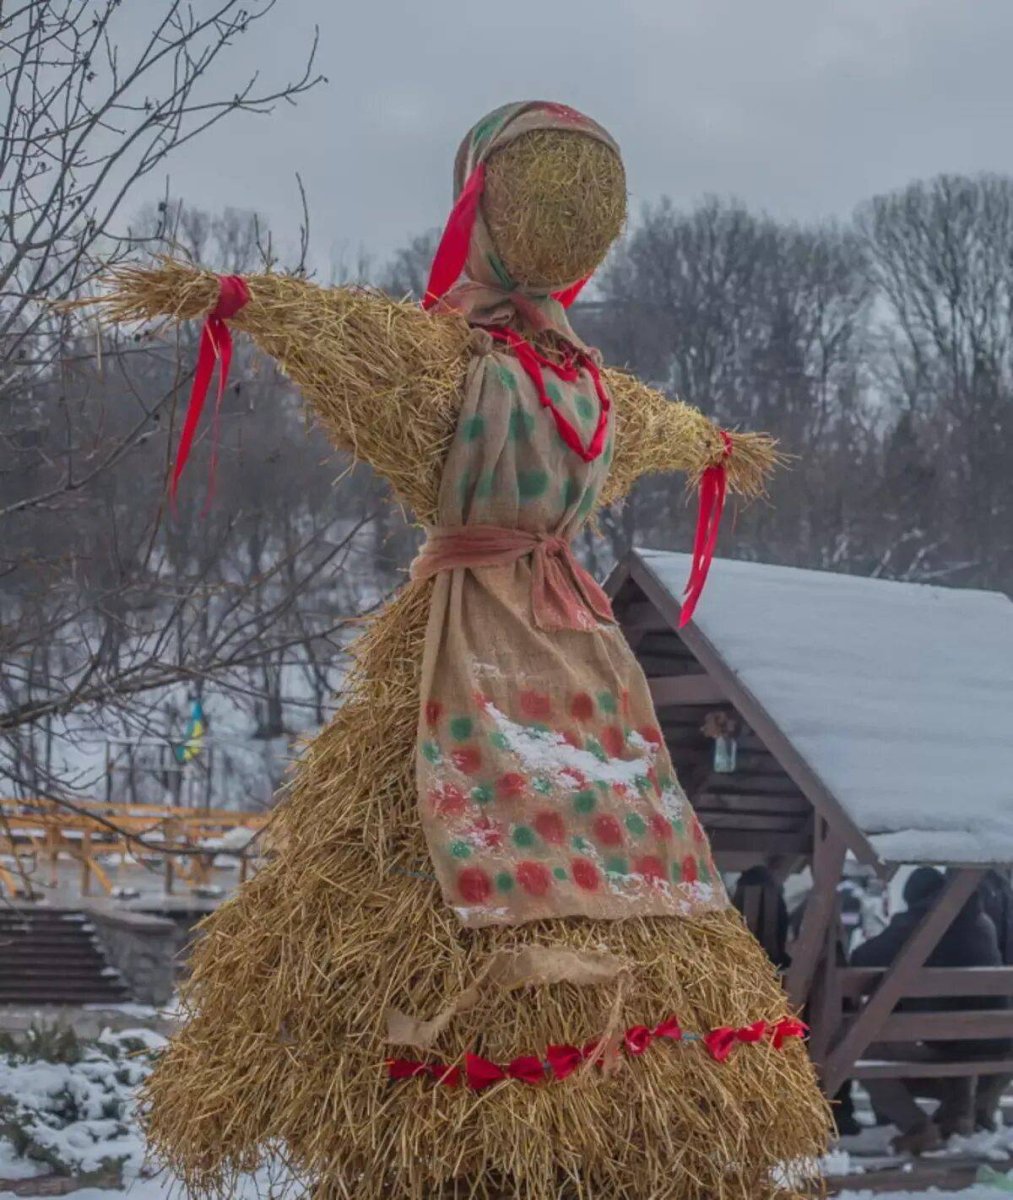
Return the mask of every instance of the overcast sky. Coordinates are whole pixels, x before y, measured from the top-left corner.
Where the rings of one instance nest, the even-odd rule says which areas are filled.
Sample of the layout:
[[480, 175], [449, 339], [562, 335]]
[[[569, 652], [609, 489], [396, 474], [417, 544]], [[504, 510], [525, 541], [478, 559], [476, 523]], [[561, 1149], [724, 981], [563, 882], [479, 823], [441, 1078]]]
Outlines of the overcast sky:
[[274, 79], [295, 68], [319, 23], [319, 66], [330, 82], [270, 117], [238, 117], [182, 152], [173, 165], [173, 191], [195, 205], [257, 207], [282, 237], [297, 230], [295, 172], [301, 172], [307, 189], [318, 265], [365, 247], [382, 257], [413, 234], [442, 222], [449, 205], [451, 164], [460, 137], [481, 114], [504, 101], [531, 98], [561, 99], [593, 115], [616, 136], [624, 151], [633, 207], [666, 195], [685, 205], [708, 193], [732, 195], [781, 217], [846, 216], [862, 198], [941, 171], [1013, 171], [1013, 0], [380, 0], [279, 0], [276, 10], [235, 45], [232, 63]]

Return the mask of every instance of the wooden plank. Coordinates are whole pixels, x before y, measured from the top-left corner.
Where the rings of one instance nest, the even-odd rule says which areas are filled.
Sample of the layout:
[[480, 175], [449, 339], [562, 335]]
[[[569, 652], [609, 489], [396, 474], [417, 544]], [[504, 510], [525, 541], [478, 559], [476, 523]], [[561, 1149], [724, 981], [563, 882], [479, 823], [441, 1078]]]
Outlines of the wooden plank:
[[[738, 866], [734, 867], [729, 863], [726, 869], [742, 869], [743, 855], [749, 859], [746, 865], [752, 865], [772, 856], [785, 855], [808, 855], [811, 845], [811, 835], [805, 826], [796, 832], [777, 832], [716, 829], [708, 835], [715, 857], [722, 856], [726, 853], [737, 855]], [[723, 857], [718, 866], [724, 868]]]
[[854, 1064], [850, 1076], [857, 1079], [963, 1077], [971, 1075], [1013, 1074], [1013, 1056], [1005, 1059], [972, 1059], [939, 1061], [919, 1060], [915, 1061], [876, 1059], [860, 1060]]
[[713, 790], [713, 780], [708, 781], [710, 790], [698, 792], [694, 799], [694, 805], [699, 811], [775, 813], [806, 818], [812, 811], [811, 805], [801, 794], [795, 795], [775, 794], [751, 792], [745, 793], [726, 793]]
[[705, 811], [694, 802], [694, 807], [702, 823], [708, 832], [719, 829], [736, 829], [745, 831], [792, 832], [804, 827], [806, 815], [791, 814]]
[[836, 905], [836, 887], [842, 872], [846, 851], [844, 840], [821, 819], [817, 824], [815, 841], [813, 870], [814, 884], [808, 900], [799, 933], [792, 951], [792, 961], [788, 974], [787, 990], [792, 1004], [798, 1008], [804, 1007], [826, 938], [826, 933]]
[[[903, 994], [907, 997], [965, 996], [972, 997], [1013, 996], [1013, 967], [924, 968], [910, 980]], [[859, 968], [847, 967], [840, 970], [843, 998], [854, 1001], [871, 990], [884, 976], [886, 968]]]
[[894, 1013], [883, 1020], [876, 1038], [885, 1042], [971, 1040], [1013, 1038], [1013, 1010], [979, 1010], [968, 1009], [955, 1011]]
[[912, 980], [964, 904], [979, 884], [984, 871], [978, 869], [954, 871], [948, 878], [936, 903], [919, 923], [853, 1024], [829, 1056], [824, 1073], [824, 1086], [828, 1095], [834, 1095], [847, 1076], [852, 1065], [872, 1042], [879, 1039], [881, 1027]]
[[[651, 677], [648, 681], [649, 689], [654, 703], [658, 708], [670, 705], [690, 705], [711, 706], [722, 702], [727, 699], [709, 675], [700, 673], [687, 673]], [[705, 714], [701, 712], [699, 720], [703, 720]]]

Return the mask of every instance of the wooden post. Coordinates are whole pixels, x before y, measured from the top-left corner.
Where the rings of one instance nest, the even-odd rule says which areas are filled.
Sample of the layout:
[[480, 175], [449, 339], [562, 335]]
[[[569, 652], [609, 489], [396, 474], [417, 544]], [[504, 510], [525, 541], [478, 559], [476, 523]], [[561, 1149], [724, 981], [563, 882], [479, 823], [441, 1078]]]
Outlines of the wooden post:
[[91, 831], [85, 830], [82, 835], [81, 848], [81, 879], [80, 890], [82, 896], [90, 896], [91, 866], [90, 860], [91, 850]]
[[827, 928], [836, 910], [836, 888], [841, 876], [846, 850], [843, 840], [833, 832], [823, 819], [815, 821], [812, 865], [813, 887], [808, 899], [799, 935], [793, 946], [791, 967], [789, 967], [787, 989], [792, 1005], [797, 1008], [804, 1007], [817, 966], [826, 941]]
[[172, 854], [167, 852], [165, 856], [165, 891], [166, 895], [173, 895], [174, 868], [174, 860]]
[[978, 885], [984, 873], [982, 869], [959, 869], [951, 872], [936, 903], [918, 925], [848, 1031], [828, 1057], [823, 1075], [824, 1089], [829, 1096], [835, 1094], [860, 1056], [875, 1039], [876, 1035], [966, 901]]

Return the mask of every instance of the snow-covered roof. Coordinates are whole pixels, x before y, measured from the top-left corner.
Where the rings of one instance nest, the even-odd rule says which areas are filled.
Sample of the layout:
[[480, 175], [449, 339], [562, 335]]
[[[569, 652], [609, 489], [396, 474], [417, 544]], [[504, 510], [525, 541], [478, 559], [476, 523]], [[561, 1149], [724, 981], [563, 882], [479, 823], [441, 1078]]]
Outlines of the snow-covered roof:
[[[716, 560], [687, 636], [716, 653], [738, 686], [754, 698], [882, 861], [981, 864], [1013, 862], [1013, 603], [1003, 594], [880, 580], [739, 561]], [[676, 604], [689, 574], [688, 555], [637, 548], [632, 556]]]

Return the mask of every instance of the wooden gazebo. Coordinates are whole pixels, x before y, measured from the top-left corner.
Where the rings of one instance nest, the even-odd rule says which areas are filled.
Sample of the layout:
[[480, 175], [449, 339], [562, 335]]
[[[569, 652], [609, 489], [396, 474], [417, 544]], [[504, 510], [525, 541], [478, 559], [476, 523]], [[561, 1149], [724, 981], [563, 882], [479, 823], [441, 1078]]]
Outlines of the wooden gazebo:
[[[689, 556], [637, 548], [615, 569], [607, 583], [615, 613], [649, 680], [666, 741], [684, 787], [711, 839], [719, 868], [734, 872], [762, 862], [781, 878], [810, 865], [814, 881], [786, 981], [793, 1002], [809, 1013], [812, 1052], [829, 1095], [848, 1077], [1013, 1074], [1013, 1060], [920, 1063], [913, 1047], [925, 1041], [1013, 1038], [1013, 1010], [922, 1012], [894, 1011], [903, 997], [1013, 996], [1013, 968], [931, 969], [923, 965], [988, 867], [1013, 864], [1013, 603], [1001, 594], [868, 579], [826, 572], [717, 560], [693, 622], [679, 632], [680, 596], [689, 572]], [[887, 879], [901, 865], [927, 863], [950, 868], [941, 897], [887, 971], [849, 969], [837, 960], [837, 889], [848, 853]], [[867, 1054], [871, 1045], [908, 1043], [913, 1053], [887, 1061]]]

